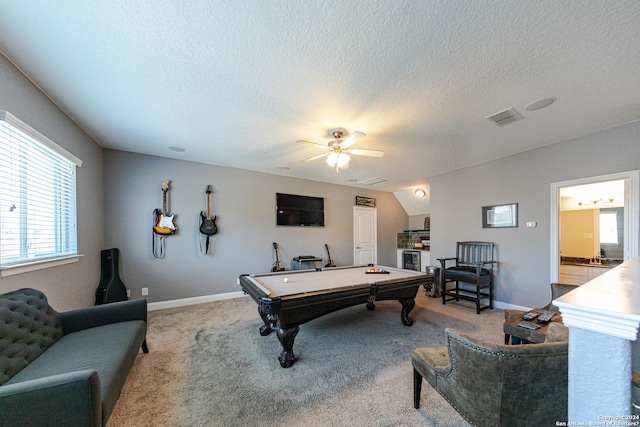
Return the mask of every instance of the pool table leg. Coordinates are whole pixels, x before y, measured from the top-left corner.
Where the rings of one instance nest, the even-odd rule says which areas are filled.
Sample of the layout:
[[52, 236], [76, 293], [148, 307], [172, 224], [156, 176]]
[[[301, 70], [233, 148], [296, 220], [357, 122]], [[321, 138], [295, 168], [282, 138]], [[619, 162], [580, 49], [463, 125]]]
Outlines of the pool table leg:
[[275, 319], [273, 319], [273, 316], [266, 314], [259, 310], [259, 313], [264, 323], [264, 325], [260, 327], [259, 331], [261, 336], [266, 336], [273, 332], [273, 325], [275, 325]]
[[409, 314], [415, 306], [415, 299], [407, 299], [398, 301], [402, 304], [401, 316], [402, 322], [405, 326], [410, 326], [413, 324], [413, 320], [409, 316]]
[[295, 362], [295, 357], [293, 351], [293, 346], [295, 338], [299, 331], [299, 326], [295, 326], [285, 329], [279, 328], [276, 330], [277, 336], [283, 348], [283, 349], [278, 359], [282, 367], [285, 368], [291, 367]]
[[375, 309], [375, 300], [371, 297], [370, 296], [366, 304], [366, 308], [371, 311]]

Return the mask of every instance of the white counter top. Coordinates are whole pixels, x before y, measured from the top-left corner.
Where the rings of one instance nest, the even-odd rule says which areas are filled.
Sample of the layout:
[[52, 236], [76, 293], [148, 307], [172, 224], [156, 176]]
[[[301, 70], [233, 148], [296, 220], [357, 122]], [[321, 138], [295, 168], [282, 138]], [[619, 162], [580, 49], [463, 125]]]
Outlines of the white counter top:
[[625, 262], [579, 287], [575, 290], [555, 300], [554, 303], [560, 308], [564, 324], [635, 341], [640, 321], [640, 257]]

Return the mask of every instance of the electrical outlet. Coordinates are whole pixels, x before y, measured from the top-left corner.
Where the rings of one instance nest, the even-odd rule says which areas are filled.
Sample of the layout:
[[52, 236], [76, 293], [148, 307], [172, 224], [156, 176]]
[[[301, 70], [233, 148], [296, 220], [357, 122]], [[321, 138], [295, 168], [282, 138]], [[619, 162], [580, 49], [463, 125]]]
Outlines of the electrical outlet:
[[148, 295], [148, 288], [144, 287], [146, 288], [142, 288], [141, 291], [142, 296], [144, 296]]

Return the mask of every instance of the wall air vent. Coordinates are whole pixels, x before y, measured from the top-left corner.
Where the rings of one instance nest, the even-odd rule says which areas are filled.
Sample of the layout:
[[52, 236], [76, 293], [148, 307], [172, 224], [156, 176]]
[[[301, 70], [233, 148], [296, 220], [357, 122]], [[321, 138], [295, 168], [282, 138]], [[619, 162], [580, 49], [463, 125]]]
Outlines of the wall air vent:
[[369, 186], [384, 182], [388, 180], [374, 177], [369, 179], [358, 182], [358, 184], [363, 185]]
[[504, 110], [486, 117], [490, 121], [494, 123], [495, 125], [500, 127], [522, 120], [523, 118], [513, 107], [508, 109]]

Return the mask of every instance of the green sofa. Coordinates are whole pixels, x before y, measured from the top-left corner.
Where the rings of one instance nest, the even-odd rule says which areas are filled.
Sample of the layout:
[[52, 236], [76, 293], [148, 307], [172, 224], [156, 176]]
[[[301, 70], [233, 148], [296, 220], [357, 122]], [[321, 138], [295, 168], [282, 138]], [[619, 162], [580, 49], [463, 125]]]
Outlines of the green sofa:
[[27, 288], [0, 295], [0, 426], [41, 426], [45, 425], [70, 426], [105, 426], [140, 348], [147, 354], [146, 335], [147, 305], [145, 300], [123, 301], [59, 313], [50, 306], [43, 292]]

